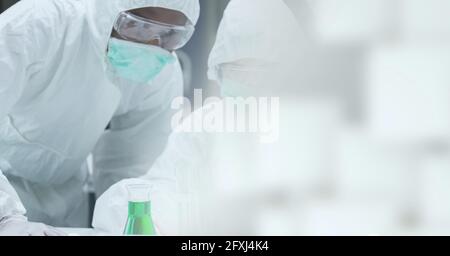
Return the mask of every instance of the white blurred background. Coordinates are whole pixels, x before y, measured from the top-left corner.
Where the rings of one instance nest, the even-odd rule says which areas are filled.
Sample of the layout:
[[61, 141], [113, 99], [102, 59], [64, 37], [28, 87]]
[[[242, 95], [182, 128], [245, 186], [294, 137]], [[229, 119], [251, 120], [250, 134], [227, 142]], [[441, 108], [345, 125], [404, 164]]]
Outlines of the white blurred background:
[[[213, 220], [215, 235], [222, 227], [225, 234], [235, 234], [239, 229], [243, 234], [274, 235], [450, 235], [450, 45], [450, 1], [444, 0], [285, 0], [296, 15], [302, 27], [306, 43], [298, 47], [302, 57], [294, 60], [296, 83], [292, 84], [291, 93], [281, 113], [280, 141], [274, 145], [257, 147], [252, 150], [221, 145], [218, 155], [227, 157], [217, 164], [227, 176], [221, 176], [216, 210]], [[230, 160], [232, 153], [239, 157]], [[243, 174], [251, 169], [257, 172]], [[235, 171], [235, 177], [229, 173]]]
[[[310, 43], [307, 47], [308, 57], [297, 60], [300, 82], [296, 86], [303, 89], [298, 92], [297, 109], [304, 109], [305, 104], [312, 106], [309, 113], [298, 114], [296, 121], [300, 126], [317, 124], [317, 129], [308, 129], [308, 134], [294, 133], [300, 138], [295, 138], [291, 143], [307, 141], [308, 145], [299, 147], [299, 158], [293, 161], [298, 167], [299, 175], [305, 176], [308, 169], [315, 173], [314, 178], [299, 187], [311, 189], [291, 194], [291, 198], [285, 201], [285, 211], [279, 211], [274, 206], [264, 213], [260, 227], [267, 234], [337, 235], [450, 235], [450, 76], [450, 2], [445, 0], [292, 0], [287, 1], [297, 16]], [[326, 136], [330, 138], [318, 151], [318, 140], [301, 140], [302, 135], [308, 138]], [[301, 161], [305, 151], [310, 154], [309, 160], [316, 159], [316, 167], [312, 167], [312, 161]], [[327, 123], [327, 131], [323, 131], [323, 123]]]

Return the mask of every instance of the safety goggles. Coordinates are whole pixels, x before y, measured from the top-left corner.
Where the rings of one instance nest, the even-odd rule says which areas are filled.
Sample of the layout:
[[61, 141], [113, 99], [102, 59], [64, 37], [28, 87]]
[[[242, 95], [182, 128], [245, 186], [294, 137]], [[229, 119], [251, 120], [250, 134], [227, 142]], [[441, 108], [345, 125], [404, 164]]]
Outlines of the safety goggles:
[[148, 44], [149, 43], [157, 43], [160, 47], [170, 51], [176, 50], [184, 46], [191, 38], [195, 30], [194, 26], [189, 23], [184, 26], [172, 25], [141, 17], [128, 12], [123, 12], [119, 14], [114, 26], [115, 31], [124, 39], [140, 43]]

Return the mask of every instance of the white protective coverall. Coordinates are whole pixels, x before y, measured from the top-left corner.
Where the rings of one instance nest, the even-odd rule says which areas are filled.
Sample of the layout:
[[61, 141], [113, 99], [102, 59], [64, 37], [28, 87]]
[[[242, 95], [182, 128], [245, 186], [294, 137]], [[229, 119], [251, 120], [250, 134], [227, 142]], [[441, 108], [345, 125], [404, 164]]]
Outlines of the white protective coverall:
[[[204, 113], [214, 111], [206, 106], [191, 114], [185, 121], [171, 136], [166, 149], [146, 175], [138, 179], [130, 179], [119, 182], [106, 191], [97, 201], [94, 214], [93, 227], [109, 233], [120, 234], [123, 230], [127, 217], [127, 184], [149, 184], [152, 188], [151, 196], [152, 204], [152, 213], [155, 223], [161, 234], [166, 235], [218, 234], [216, 230], [208, 230], [198, 226], [202, 216], [198, 216], [195, 208], [197, 204], [196, 199], [210, 195], [214, 198], [214, 190], [218, 189], [218, 183], [224, 184], [231, 193], [231, 182], [227, 177], [232, 177], [236, 173], [255, 163], [251, 163], [250, 152], [247, 147], [241, 147], [247, 140], [251, 143], [257, 137], [243, 133], [229, 133], [219, 134], [204, 132], [184, 132], [182, 126], [201, 121]], [[293, 14], [282, 0], [232, 0], [225, 11], [218, 33], [216, 42], [210, 55], [209, 68], [209, 76], [211, 80], [218, 80], [217, 73], [221, 64], [238, 62], [243, 59], [253, 59], [277, 63], [289, 60], [288, 57], [295, 59], [293, 52], [302, 44], [301, 29]], [[242, 158], [242, 162], [236, 161], [235, 154]], [[284, 179], [289, 179], [289, 176], [277, 175]], [[226, 205], [226, 201], [218, 200], [220, 204]], [[242, 184], [250, 188], [254, 184]], [[245, 212], [245, 208], [241, 208], [240, 212]], [[262, 185], [265, 181], [255, 183]], [[231, 154], [222, 154], [226, 151]], [[237, 180], [238, 183], [245, 180]]]
[[[159, 7], [181, 11], [195, 25], [199, 15], [199, 4], [197, 0], [22, 0], [0, 16], [0, 218], [26, 214], [29, 220], [56, 226], [73, 226], [82, 227], [88, 225], [87, 197], [83, 190], [88, 173], [83, 167], [89, 154], [93, 152], [96, 189], [100, 193], [119, 180], [144, 175], [165, 147], [170, 130], [171, 100], [182, 94], [182, 72], [178, 62], [165, 68], [150, 85], [136, 85], [107, 75], [105, 56], [114, 21], [120, 12], [143, 7]], [[109, 123], [110, 129], [105, 131]]]

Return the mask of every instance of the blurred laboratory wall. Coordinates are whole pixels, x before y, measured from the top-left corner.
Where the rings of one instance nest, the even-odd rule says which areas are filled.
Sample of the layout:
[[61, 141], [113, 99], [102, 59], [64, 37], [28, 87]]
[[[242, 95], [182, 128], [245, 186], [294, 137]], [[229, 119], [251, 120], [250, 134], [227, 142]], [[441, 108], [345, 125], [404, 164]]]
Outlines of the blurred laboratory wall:
[[[296, 60], [299, 82], [296, 86], [299, 108], [310, 102], [315, 102], [317, 110], [325, 107], [339, 109], [341, 113], [336, 115], [339, 124], [327, 128], [335, 137], [325, 146], [334, 151], [330, 154], [317, 156], [329, 166], [317, 171], [325, 173], [315, 192], [300, 194], [296, 205], [302, 206], [298, 212], [299, 234], [336, 234], [340, 235], [357, 234], [450, 234], [450, 49], [449, 45], [450, 37], [450, 2], [446, 0], [312, 0], [285, 0], [296, 14], [308, 43], [305, 58]], [[302, 164], [298, 170], [304, 177], [311, 168]], [[315, 117], [326, 120], [331, 118], [323, 113]], [[321, 131], [310, 130], [309, 137]], [[298, 119], [311, 120], [299, 115]], [[272, 220], [269, 213], [266, 220]]]

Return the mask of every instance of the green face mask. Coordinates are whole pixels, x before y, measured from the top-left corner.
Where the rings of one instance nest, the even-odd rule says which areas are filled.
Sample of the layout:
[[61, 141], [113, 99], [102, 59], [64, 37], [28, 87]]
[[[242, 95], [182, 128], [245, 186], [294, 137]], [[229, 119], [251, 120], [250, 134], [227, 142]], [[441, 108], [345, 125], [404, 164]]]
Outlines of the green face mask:
[[159, 47], [155, 46], [140, 44], [114, 38], [111, 38], [109, 42], [109, 46], [107, 55], [110, 66], [114, 75], [139, 84], [147, 84], [153, 80], [166, 66], [175, 62], [176, 58], [167, 51]]

